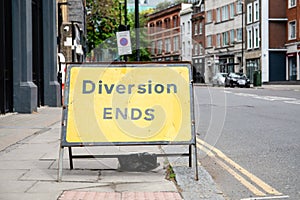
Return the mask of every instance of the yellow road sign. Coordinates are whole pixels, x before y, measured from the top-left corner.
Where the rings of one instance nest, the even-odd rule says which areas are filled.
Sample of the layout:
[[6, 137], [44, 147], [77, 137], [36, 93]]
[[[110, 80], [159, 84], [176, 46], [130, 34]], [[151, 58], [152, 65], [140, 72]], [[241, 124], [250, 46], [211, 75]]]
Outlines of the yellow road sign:
[[131, 143], [166, 142], [188, 142], [192, 140], [192, 110], [191, 101], [192, 97], [191, 90], [191, 74], [190, 65], [186, 63], [178, 64], [151, 64], [111, 64], [107, 65], [103, 64], [93, 65], [73, 65], [69, 66], [67, 74], [67, 83], [65, 88], [66, 122], [65, 132], [62, 141], [68, 144], [85, 143]]

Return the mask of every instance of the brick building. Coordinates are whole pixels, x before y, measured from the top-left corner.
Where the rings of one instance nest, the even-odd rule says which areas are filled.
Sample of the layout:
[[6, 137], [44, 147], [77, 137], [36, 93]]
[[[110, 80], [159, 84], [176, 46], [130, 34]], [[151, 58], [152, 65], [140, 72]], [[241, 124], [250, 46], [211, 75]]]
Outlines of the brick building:
[[286, 0], [270, 0], [266, 1], [258, 0], [246, 0], [244, 3], [246, 16], [245, 20], [246, 26], [246, 47], [245, 51], [246, 63], [246, 71], [248, 76], [252, 78], [253, 71], [257, 70], [261, 70], [262, 74], [262, 82], [278, 81], [282, 81], [286, 80], [286, 50], [285, 46], [286, 36], [286, 24], [287, 20], [286, 15], [286, 7], [281, 5], [286, 5]]
[[190, 6], [190, 4], [181, 3], [151, 14], [148, 16], [149, 18], [147, 25], [149, 38], [150, 43], [149, 52], [151, 52], [151, 59], [154, 61], [172, 61], [181, 60], [181, 52], [180, 21], [180, 11]]
[[300, 80], [300, 65], [299, 61], [300, 47], [300, 25], [299, 27], [300, 19], [300, 12], [299, 10], [300, 6], [300, 2], [296, 0], [287, 0], [286, 3], [287, 24], [286, 29], [287, 34], [286, 37], [286, 46], [287, 50], [286, 59], [286, 80], [294, 81], [296, 80]]
[[193, 4], [193, 12], [191, 22], [192, 20], [192, 39], [193, 43], [192, 60], [193, 65], [194, 69], [193, 71], [194, 81], [199, 82], [205, 82], [206, 73], [205, 66], [205, 50], [204, 52], [205, 44], [205, 17], [204, 2], [203, 0], [199, 0]]

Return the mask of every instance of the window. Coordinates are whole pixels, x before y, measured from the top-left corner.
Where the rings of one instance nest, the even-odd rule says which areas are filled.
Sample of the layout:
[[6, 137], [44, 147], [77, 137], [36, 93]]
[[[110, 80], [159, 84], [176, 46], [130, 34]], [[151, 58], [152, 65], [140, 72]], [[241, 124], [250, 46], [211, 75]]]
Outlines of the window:
[[212, 22], [212, 11], [210, 10], [211, 11], [207, 11], [206, 21], [207, 20], [206, 22], [208, 23]]
[[296, 0], [289, 0], [289, 8], [297, 6], [296, 5]]
[[182, 34], [185, 34], [185, 23], [182, 23]]
[[253, 38], [252, 40], [253, 37], [252, 32], [252, 28], [251, 28], [247, 30], [247, 49], [252, 49], [252, 42]]
[[201, 21], [199, 24], [199, 34], [202, 35], [203, 27], [203, 25]]
[[289, 40], [296, 39], [296, 21], [292, 21], [290, 22], [289, 23]]
[[177, 52], [179, 49], [179, 36], [175, 36], [173, 39], [173, 47], [175, 52]]
[[201, 4], [200, 8], [200, 12], [203, 12], [205, 8], [204, 9], [204, 4]]
[[224, 32], [223, 34], [222, 32], [223, 46], [228, 46], [229, 45], [229, 41], [228, 32]]
[[257, 1], [255, 2], [254, 3], [254, 22], [259, 21], [259, 2]]
[[177, 27], [177, 16], [174, 16], [173, 19], [173, 27]]
[[194, 46], [195, 47], [194, 50], [194, 55], [198, 55], [198, 47], [199, 47], [197, 43], [195, 43]]
[[162, 44], [163, 46], [162, 40], [158, 40], [157, 43], [157, 54], [162, 54]]
[[254, 46], [253, 44], [254, 48], [259, 48], [259, 43], [260, 39], [259, 34], [259, 27], [257, 26], [255, 27], [254, 28]]
[[224, 6], [222, 8], [222, 21], [228, 20], [229, 18], [229, 16], [228, 5]]
[[165, 52], [168, 53], [171, 51], [171, 45], [169, 37], [168, 39], [165, 39]]
[[237, 41], [242, 41], [243, 39], [243, 37], [242, 28], [238, 28], [240, 29], [237, 29]]
[[243, 3], [239, 2], [236, 4], [236, 6], [237, 12], [236, 10], [237, 14], [241, 14], [243, 11]]
[[231, 3], [230, 6], [230, 19], [233, 19], [234, 17], [234, 3]]
[[203, 46], [201, 42], [199, 45], [199, 55], [203, 55], [204, 51], [203, 53]]
[[221, 34], [217, 34], [216, 46], [219, 47], [221, 46]]
[[155, 53], [155, 42], [151, 42], [151, 54], [154, 55]]
[[252, 3], [249, 3], [247, 6], [247, 21], [248, 25], [250, 23], [252, 23]]
[[187, 56], [191, 56], [191, 52], [190, 48], [191, 44], [189, 40], [188, 42], [187, 55]]
[[196, 22], [194, 25], [194, 35], [198, 35], [198, 24]]
[[183, 42], [182, 45], [182, 55], [185, 56], [185, 42]]
[[207, 47], [212, 47], [212, 37], [210, 34], [209, 37], [208, 35], [206, 39], [208, 40], [206, 40], [207, 44]]
[[216, 22], [220, 22], [221, 20], [221, 12], [220, 8], [217, 8], [216, 11]]
[[188, 21], [187, 32], [187, 34], [190, 34], [191, 26], [190, 25], [190, 21]]
[[230, 30], [229, 34], [230, 32], [230, 44], [233, 44], [234, 42], [234, 30], [232, 30], [234, 29]]

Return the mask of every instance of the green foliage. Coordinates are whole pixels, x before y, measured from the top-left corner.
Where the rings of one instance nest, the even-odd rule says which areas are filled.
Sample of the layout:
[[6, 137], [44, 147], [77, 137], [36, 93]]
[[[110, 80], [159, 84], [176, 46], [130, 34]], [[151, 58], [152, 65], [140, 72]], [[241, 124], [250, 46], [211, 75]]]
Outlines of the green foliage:
[[87, 17], [86, 21], [87, 31], [87, 41], [88, 51], [90, 51], [107, 39], [113, 36], [115, 33], [119, 24], [119, 0], [86, 0]]
[[182, 3], [188, 3], [188, 0], [176, 0], [173, 2], [166, 0], [158, 4], [157, 5], [155, 11], [160, 11], [172, 6]]
[[[148, 19], [147, 15], [153, 12], [154, 10], [152, 9], [148, 9], [150, 10], [146, 10], [139, 13], [139, 22], [140, 28], [138, 29], [140, 38], [140, 61], [151, 61], [150, 54], [148, 51], [148, 45], [149, 43], [147, 37], [147, 25]], [[132, 55], [129, 55], [129, 61], [135, 61], [136, 59], [136, 41], [135, 22], [135, 16], [134, 12], [130, 12], [132, 13], [128, 13], [128, 24], [130, 25], [131, 29], [131, 38], [132, 48], [133, 50]]]
[[[122, 10], [120, 14], [120, 7], [119, 0], [86, 0], [87, 8], [87, 40], [88, 52], [97, 47], [111, 49], [116, 49], [117, 42], [115, 41], [116, 33], [120, 24], [120, 19], [124, 24], [124, 5], [122, 5]], [[140, 34], [140, 61], [150, 61], [150, 54], [147, 49], [148, 48], [147, 33], [147, 27], [146, 29], [148, 19], [147, 15], [153, 12], [153, 8], [139, 13], [139, 22], [140, 28], [138, 29]], [[133, 52], [133, 54], [128, 56], [128, 60], [131, 61], [137, 60], [135, 55], [136, 51], [135, 18], [134, 12], [128, 12], [127, 15], [127, 24], [130, 25], [131, 40]]]

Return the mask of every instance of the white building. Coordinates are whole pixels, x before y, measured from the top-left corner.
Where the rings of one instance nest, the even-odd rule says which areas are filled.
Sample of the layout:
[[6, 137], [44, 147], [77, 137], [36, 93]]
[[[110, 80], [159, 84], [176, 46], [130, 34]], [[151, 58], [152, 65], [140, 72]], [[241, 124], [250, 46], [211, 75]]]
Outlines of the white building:
[[182, 10], [180, 11], [181, 31], [181, 59], [184, 61], [192, 61], [192, 47], [193, 49], [192, 42], [192, 22], [191, 20], [193, 12], [192, 7], [191, 9], [192, 4], [183, 4], [182, 6]]
[[243, 40], [244, 32], [242, 27], [244, 26], [244, 21], [243, 4], [238, 1], [234, 0], [205, 0], [205, 12], [206, 22], [205, 27], [206, 45], [205, 49], [206, 57], [206, 74], [205, 81], [210, 82], [215, 73], [220, 72], [235, 72], [244, 71], [244, 44]]

